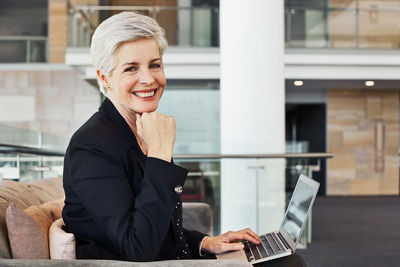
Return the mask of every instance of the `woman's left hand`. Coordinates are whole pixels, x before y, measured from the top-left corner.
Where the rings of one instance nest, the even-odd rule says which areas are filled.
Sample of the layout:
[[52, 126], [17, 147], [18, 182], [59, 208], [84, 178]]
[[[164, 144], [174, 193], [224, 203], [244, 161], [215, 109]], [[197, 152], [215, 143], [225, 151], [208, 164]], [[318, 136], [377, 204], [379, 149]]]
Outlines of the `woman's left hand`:
[[253, 243], [257, 245], [260, 244], [260, 239], [258, 235], [250, 229], [248, 228], [238, 231], [230, 231], [218, 236], [214, 237], [209, 237], [204, 240], [202, 245], [202, 249], [214, 254], [218, 254], [223, 253], [229, 251], [239, 250], [244, 249], [244, 245], [240, 241], [248, 241]]

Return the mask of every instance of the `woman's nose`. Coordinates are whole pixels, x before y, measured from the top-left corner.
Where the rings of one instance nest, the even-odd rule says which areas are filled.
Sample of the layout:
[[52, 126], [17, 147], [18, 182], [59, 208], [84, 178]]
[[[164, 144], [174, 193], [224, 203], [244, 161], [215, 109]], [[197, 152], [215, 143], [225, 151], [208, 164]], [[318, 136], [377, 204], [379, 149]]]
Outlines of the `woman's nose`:
[[142, 84], [152, 84], [155, 80], [153, 75], [149, 69], [145, 69], [140, 72], [140, 77], [139, 77], [141, 85]]

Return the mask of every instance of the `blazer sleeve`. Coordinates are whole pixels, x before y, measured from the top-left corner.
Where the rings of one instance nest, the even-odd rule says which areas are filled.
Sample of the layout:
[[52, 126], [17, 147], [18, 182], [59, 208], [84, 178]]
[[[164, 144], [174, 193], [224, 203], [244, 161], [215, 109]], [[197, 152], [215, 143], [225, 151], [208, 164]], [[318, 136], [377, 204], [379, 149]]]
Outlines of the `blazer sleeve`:
[[200, 259], [202, 257], [199, 255], [200, 243], [201, 241], [206, 235], [200, 232], [193, 230], [188, 230], [184, 228], [183, 227], [183, 232], [190, 251], [192, 257], [196, 259]]
[[141, 261], [148, 261], [155, 260], [168, 231], [177, 196], [174, 190], [175, 186], [183, 184], [187, 174], [186, 170], [171, 163], [155, 158], [147, 157], [141, 191], [136, 197], [131, 189], [127, 175], [117, 154], [112, 148], [75, 142], [70, 148], [70, 174], [72, 178], [73, 188], [92, 219], [109, 239], [107, 240], [95, 240], [125, 256], [126, 260]]

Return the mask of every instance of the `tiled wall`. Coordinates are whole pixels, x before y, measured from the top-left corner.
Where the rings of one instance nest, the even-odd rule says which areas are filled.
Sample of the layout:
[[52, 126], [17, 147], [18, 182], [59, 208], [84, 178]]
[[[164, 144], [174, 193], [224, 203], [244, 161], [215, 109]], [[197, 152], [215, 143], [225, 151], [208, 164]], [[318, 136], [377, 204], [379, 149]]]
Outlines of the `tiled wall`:
[[0, 70], [0, 100], [1, 104], [0, 113], [0, 124], [5, 124], [29, 130], [38, 131], [68, 138], [97, 110], [100, 103], [100, 98], [99, 91], [91, 85], [80, 78], [78, 73], [68, 66], [54, 65], [43, 65], [38, 69], [28, 69]]
[[328, 150], [335, 158], [328, 160], [328, 166], [327, 195], [355, 195], [398, 194], [399, 188], [399, 92], [395, 90], [328, 90], [328, 97], [327, 114]]
[[[399, 48], [399, 41], [400, 37], [398, 27], [398, 23], [400, 19], [400, 13], [395, 10], [400, 6], [398, 0], [329, 0], [329, 7], [346, 9], [348, 10], [331, 10], [329, 16], [330, 46], [334, 48], [353, 48], [357, 46], [361, 48], [379, 48], [390, 49]], [[355, 9], [360, 8], [358, 15], [356, 16], [354, 11], [348, 9]], [[356, 35], [358, 35], [358, 43], [356, 40]]]

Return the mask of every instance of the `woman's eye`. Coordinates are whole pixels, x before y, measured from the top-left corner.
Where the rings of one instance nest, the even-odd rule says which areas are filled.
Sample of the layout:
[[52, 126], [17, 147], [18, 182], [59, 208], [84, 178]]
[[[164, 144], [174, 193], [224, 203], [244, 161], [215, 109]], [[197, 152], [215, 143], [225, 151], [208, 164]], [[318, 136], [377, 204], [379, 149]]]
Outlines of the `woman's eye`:
[[156, 69], [161, 67], [161, 65], [159, 64], [151, 64], [150, 67], [152, 69]]
[[136, 67], [132, 67], [134, 66], [127, 68], [123, 71], [127, 72], [136, 71], [137, 70]]

